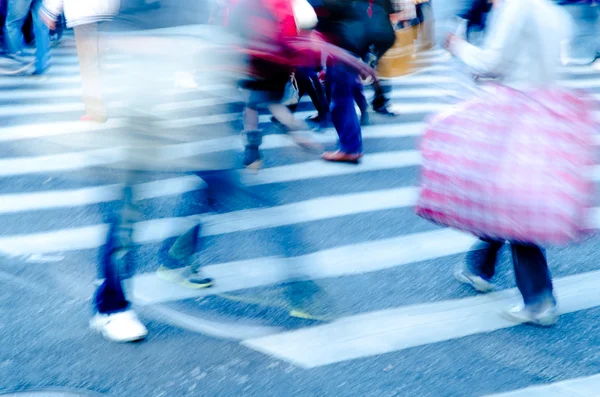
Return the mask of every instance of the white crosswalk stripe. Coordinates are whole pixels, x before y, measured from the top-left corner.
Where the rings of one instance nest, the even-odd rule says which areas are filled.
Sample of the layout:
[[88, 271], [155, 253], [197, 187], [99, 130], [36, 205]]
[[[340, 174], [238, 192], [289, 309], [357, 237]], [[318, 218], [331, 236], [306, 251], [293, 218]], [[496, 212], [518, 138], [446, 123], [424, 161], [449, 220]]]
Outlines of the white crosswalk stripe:
[[490, 395], [485, 397], [536, 397], [540, 396], [549, 397], [593, 397], [597, 396], [600, 389], [600, 374], [587, 377], [577, 378], [545, 385], [532, 387], [505, 393]]
[[[519, 294], [516, 288], [486, 295], [436, 303], [411, 306], [368, 313], [340, 319], [328, 324], [255, 339], [246, 340], [243, 344], [306, 368], [311, 368], [359, 358], [392, 352], [419, 346], [515, 326], [514, 322], [505, 319], [498, 314], [508, 305], [519, 301]], [[600, 277], [600, 270], [554, 280], [557, 291], [557, 297], [561, 305], [561, 313], [568, 313], [600, 306], [600, 297], [596, 292]]]
[[[239, 173], [245, 185], [281, 196], [285, 202], [275, 206], [238, 209], [221, 213], [167, 217], [153, 215], [136, 223], [134, 237], [140, 245], [151, 245], [182, 234], [200, 220], [204, 237], [243, 238], [259, 232], [275, 234], [291, 226], [305, 226], [322, 233], [323, 244], [313, 250], [299, 247], [299, 253], [284, 257], [259, 251], [246, 253], [202, 266], [206, 275], [216, 280], [215, 288], [204, 290], [188, 289], [158, 276], [153, 262], [133, 278], [133, 302], [150, 307], [227, 293], [261, 290], [299, 279], [330, 281], [364, 277], [388, 277], [386, 272], [402, 271], [441, 259], [457, 260], [471, 249], [475, 237], [447, 229], [434, 228], [411, 213], [418, 194], [419, 139], [426, 128], [425, 117], [453, 106], [460, 89], [447, 53], [437, 49], [419, 55], [415, 64], [420, 72], [391, 80], [393, 108], [399, 115], [396, 120], [381, 123], [379, 119], [362, 131], [367, 150], [360, 165], [329, 164], [308, 155], [266, 167], [256, 174]], [[89, 137], [108, 136], [128, 127], [125, 119], [115, 118], [102, 125], [72, 121], [73, 114], [82, 112], [79, 68], [73, 48], [60, 48], [53, 51], [54, 66], [47, 82], [25, 77], [0, 77], [0, 120], [7, 120], [0, 132], [0, 148], [6, 148], [0, 163], [0, 178], [24, 183], [0, 191], [0, 221], [57, 216], [51, 227], [0, 235], [0, 253], [16, 256], [71, 254], [97, 249], [104, 245], [108, 226], [97, 218], [69, 219], [70, 211], [83, 211], [117, 201], [122, 197], [122, 184], [108, 178], [89, 185], [42, 185], [37, 178], [66, 178], [87, 169], [115, 165], [130, 154], [126, 147], [78, 147], [76, 142], [85, 142]], [[236, 337], [235, 323], [227, 327], [226, 338], [240, 339], [243, 346], [305, 368], [317, 368], [475, 336], [495, 338], [495, 332], [515, 326], [497, 314], [501, 309], [520, 298], [516, 288], [507, 288], [485, 296], [463, 295], [434, 300], [424, 296], [413, 303], [373, 308], [343, 316], [327, 323], [309, 324], [296, 329], [258, 326]], [[185, 98], [171, 96], [152, 111], [164, 118], [155, 126], [185, 133], [239, 120], [240, 113], [214, 113], [212, 108], [231, 102], [231, 87], [216, 83], [187, 92]], [[598, 291], [600, 270], [588, 270], [555, 278], [560, 313], [574, 313], [600, 306]], [[134, 185], [134, 198], [151, 206], [153, 200], [167, 200], [206, 188], [205, 183], [196, 175], [163, 175]], [[241, 149], [240, 136], [203, 140], [199, 137], [179, 144], [174, 135], [173, 141], [152, 152], [153, 161], [166, 161]], [[488, 397], [569, 396], [591, 396], [590, 390], [598, 390], [600, 378], [594, 376], [509, 392]], [[600, 72], [586, 66], [568, 66], [562, 70], [562, 85], [593, 90], [600, 88]], [[263, 145], [267, 159], [290, 154], [295, 144], [288, 135], [265, 135]], [[328, 226], [342, 222], [362, 233], [359, 241], [346, 241]], [[321, 134], [311, 134], [317, 142], [333, 146], [338, 137], [332, 128]], [[120, 88], [114, 85], [109, 91], [111, 111], [127, 105], [119, 100]], [[589, 212], [589, 227], [600, 229], [600, 206]], [[297, 117], [302, 119], [315, 113], [308, 109], [309, 98], [303, 98]], [[108, 61], [114, 71], [128, 60], [117, 57]], [[600, 166], [593, 167], [594, 178], [600, 181]], [[268, 123], [271, 115], [261, 114], [260, 123]], [[384, 219], [381, 214], [396, 214]], [[59, 145], [48, 150], [50, 143]]]

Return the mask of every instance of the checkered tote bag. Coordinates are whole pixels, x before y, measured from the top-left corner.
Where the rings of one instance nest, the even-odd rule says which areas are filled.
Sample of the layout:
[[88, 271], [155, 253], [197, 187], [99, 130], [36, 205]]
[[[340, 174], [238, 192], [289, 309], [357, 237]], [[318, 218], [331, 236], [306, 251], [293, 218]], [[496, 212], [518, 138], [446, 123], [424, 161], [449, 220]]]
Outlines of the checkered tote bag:
[[491, 94], [464, 102], [433, 119], [424, 136], [421, 147], [423, 159], [421, 175], [421, 190], [416, 209], [418, 215], [437, 224], [469, 232], [481, 237], [540, 244], [564, 244], [576, 240], [585, 229], [585, 215], [594, 198], [594, 185], [589, 176], [589, 167], [593, 165], [595, 128], [589, 101], [581, 95], [561, 89], [546, 89], [525, 93], [496, 85]]

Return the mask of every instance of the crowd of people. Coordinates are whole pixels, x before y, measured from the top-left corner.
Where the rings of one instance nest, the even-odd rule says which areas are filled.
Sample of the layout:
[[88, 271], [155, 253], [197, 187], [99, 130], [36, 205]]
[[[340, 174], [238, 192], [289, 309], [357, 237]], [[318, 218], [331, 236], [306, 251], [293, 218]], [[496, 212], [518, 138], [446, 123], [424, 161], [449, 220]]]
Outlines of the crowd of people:
[[[235, 49], [244, 56], [244, 76], [236, 82], [246, 93], [243, 113], [244, 167], [259, 170], [262, 159], [261, 147], [263, 135], [259, 121], [259, 110], [268, 109], [277, 124], [300, 146], [309, 150], [320, 149], [306, 131], [312, 129], [317, 131], [333, 126], [339, 137], [339, 149], [322, 153], [324, 161], [359, 164], [363, 153], [361, 127], [370, 123], [369, 109], [384, 116], [397, 117], [390, 105], [390, 86], [379, 80], [376, 72], [377, 62], [395, 43], [395, 30], [420, 21], [429, 2], [377, 0], [252, 0], [230, 0], [218, 3], [210, 19], [211, 23], [235, 35], [242, 44]], [[450, 35], [445, 45], [476, 76], [499, 80], [504, 86], [527, 92], [556, 85], [562, 43], [569, 39], [571, 24], [565, 12], [550, 0], [474, 0], [460, 16], [468, 21], [468, 32], [486, 27], [485, 14], [498, 8], [481, 48], [469, 43], [470, 34], [463, 38]], [[81, 72], [85, 110], [82, 121], [103, 123], [110, 117], [102, 91], [103, 81], [99, 66], [105, 47], [165, 55], [172, 41], [149, 40], [136, 42], [134, 36], [116, 41], [113, 36], [102, 37], [105, 24], [111, 24], [119, 12], [119, 0], [9, 0], [4, 34], [7, 52], [18, 55], [22, 47], [22, 28], [28, 14], [32, 16], [36, 50], [35, 74], [43, 74], [50, 66], [49, 29], [56, 29], [56, 22], [64, 13], [68, 27], [73, 28]], [[506, 312], [515, 321], [546, 325], [556, 322], [556, 307], [550, 275], [543, 250], [538, 241], [512, 240], [510, 236], [484, 235], [455, 276], [481, 292], [491, 291], [497, 252], [507, 239], [512, 246], [517, 284], [524, 298], [524, 305]], [[148, 331], [134, 313], [124, 291], [123, 280], [133, 274], [129, 252], [132, 245], [132, 226], [135, 221], [132, 187], [130, 182], [125, 189], [122, 212], [111, 216], [108, 236], [101, 260], [101, 284], [96, 293], [93, 326], [110, 340], [124, 342], [143, 339]], [[201, 224], [194, 224], [181, 235], [165, 242], [159, 254], [164, 277], [172, 270], [180, 270], [177, 280], [192, 288], [209, 288], [215, 281], [206, 277], [192, 259], [201, 246]], [[204, 192], [210, 209], [233, 193], [245, 195], [251, 200], [263, 200], [237, 181], [230, 165], [219, 164], [209, 169], [186, 169], [200, 176], [209, 186]], [[317, 112], [305, 122], [293, 117], [299, 100], [305, 94], [309, 95]], [[364, 92], [364, 81], [372, 82], [375, 94], [369, 105]]]

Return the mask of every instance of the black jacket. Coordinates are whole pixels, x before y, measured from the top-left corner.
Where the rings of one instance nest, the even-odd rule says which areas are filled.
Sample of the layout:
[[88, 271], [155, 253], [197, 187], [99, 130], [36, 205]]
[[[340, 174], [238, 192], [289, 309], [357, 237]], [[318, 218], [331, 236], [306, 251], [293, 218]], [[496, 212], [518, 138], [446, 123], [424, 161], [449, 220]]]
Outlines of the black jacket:
[[389, 12], [392, 3], [388, 0], [374, 0], [373, 5], [367, 0], [323, 0], [323, 8], [327, 11], [319, 20], [317, 30], [329, 36], [338, 46], [351, 52], [360, 57], [364, 57], [371, 46], [375, 46], [379, 53], [383, 53], [392, 46], [395, 40], [395, 34], [389, 19]]

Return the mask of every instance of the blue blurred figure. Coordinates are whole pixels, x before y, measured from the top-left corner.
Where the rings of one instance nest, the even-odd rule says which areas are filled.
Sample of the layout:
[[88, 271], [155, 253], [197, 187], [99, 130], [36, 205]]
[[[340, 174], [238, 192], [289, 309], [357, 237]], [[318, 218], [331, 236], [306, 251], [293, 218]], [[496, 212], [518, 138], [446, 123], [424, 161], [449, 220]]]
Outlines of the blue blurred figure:
[[566, 10], [576, 22], [576, 26], [573, 39], [568, 45], [567, 56], [570, 59], [576, 59], [582, 63], [590, 63], [600, 58], [600, 9], [598, 1], [594, 0], [562, 0], [558, 3], [563, 6]]
[[34, 74], [43, 74], [49, 66], [49, 50], [50, 46], [49, 35], [49, 29], [44, 22], [39, 12], [42, 5], [42, 0], [8, 0], [8, 4], [4, 35], [6, 47], [9, 54], [16, 55], [21, 55], [24, 41], [22, 30], [23, 26], [30, 11], [32, 12], [33, 28], [35, 37], [36, 53], [35, 69]]

